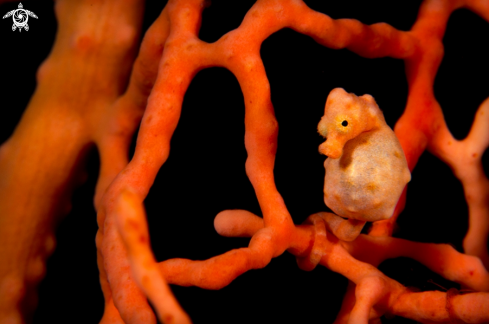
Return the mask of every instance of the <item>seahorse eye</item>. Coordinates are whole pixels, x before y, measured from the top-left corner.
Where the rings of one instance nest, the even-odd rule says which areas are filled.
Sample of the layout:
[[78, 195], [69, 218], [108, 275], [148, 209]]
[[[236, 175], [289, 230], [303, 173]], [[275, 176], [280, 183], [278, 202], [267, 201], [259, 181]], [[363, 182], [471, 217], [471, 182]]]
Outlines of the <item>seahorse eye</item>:
[[342, 122], [342, 126], [346, 127], [347, 125], [348, 127], [348, 122], [349, 121], [345, 120]]

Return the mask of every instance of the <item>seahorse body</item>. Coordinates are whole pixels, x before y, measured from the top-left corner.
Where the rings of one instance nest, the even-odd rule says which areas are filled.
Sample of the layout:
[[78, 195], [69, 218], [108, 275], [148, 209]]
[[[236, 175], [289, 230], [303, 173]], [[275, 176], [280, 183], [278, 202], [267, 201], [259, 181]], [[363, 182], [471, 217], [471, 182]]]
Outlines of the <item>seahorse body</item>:
[[324, 200], [327, 206], [341, 217], [365, 221], [377, 221], [391, 217], [398, 200], [405, 186], [411, 178], [403, 150], [397, 138], [392, 130], [386, 123], [382, 113], [375, 101], [369, 94], [359, 97], [353, 94], [348, 94], [341, 87], [331, 91], [325, 106], [325, 113], [318, 126], [319, 133], [325, 137], [326, 141], [319, 147], [319, 151], [328, 156], [324, 164], [326, 172], [324, 187]]

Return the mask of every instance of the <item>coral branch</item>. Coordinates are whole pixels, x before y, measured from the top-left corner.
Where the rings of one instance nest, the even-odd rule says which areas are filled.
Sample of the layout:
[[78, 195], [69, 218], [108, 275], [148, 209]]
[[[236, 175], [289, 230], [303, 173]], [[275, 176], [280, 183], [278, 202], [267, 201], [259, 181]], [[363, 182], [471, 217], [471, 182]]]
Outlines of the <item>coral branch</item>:
[[163, 277], [159, 273], [157, 265], [153, 255], [149, 251], [149, 236], [148, 229], [144, 227], [140, 227], [140, 224], [145, 224], [142, 220], [145, 216], [144, 210], [132, 193], [128, 192], [123, 192], [116, 204], [116, 209], [118, 224], [124, 242], [127, 249], [129, 261], [137, 267], [132, 267], [133, 277], [141, 288], [145, 294], [154, 305], [161, 321], [165, 323], [190, 323], [190, 320], [180, 307], [178, 303], [175, 299]]
[[487, 248], [487, 240], [489, 233], [489, 181], [484, 172], [482, 164], [482, 156], [489, 145], [489, 131], [487, 126], [489, 122], [489, 99], [486, 99], [477, 110], [472, 127], [467, 137], [463, 140], [459, 141], [454, 139], [450, 133], [445, 123], [433, 138], [430, 150], [451, 167], [455, 175], [462, 183], [469, 209], [469, 229], [464, 240], [464, 248], [466, 253], [477, 256], [481, 259], [485, 266], [489, 269], [489, 256]]
[[[41, 66], [37, 74], [38, 86], [15, 132], [0, 149], [0, 171], [2, 175], [0, 186], [0, 235], [2, 239], [0, 271], [0, 320], [18, 324], [25, 320], [23, 314], [30, 314], [36, 306], [36, 286], [45, 274], [45, 259], [53, 252], [55, 243], [53, 229], [61, 217], [67, 214], [70, 209], [70, 198], [73, 188], [84, 181], [83, 165], [91, 144], [92, 129], [104, 123], [107, 118], [103, 115], [111, 104], [121, 93], [131, 67], [143, 10], [138, 1], [126, 1], [122, 6], [113, 1], [88, 7], [84, 2], [74, 3], [59, 1], [56, 5], [59, 28], [58, 37], [50, 56]], [[117, 26], [117, 33], [111, 33], [110, 40], [104, 35], [112, 26]], [[101, 16], [96, 24], [88, 24], [91, 15]], [[103, 33], [99, 33], [100, 26], [106, 26]], [[118, 17], [113, 20], [111, 13]]]
[[[96, 238], [100, 282], [106, 306], [100, 323], [191, 323], [184, 310], [190, 305], [181, 299], [183, 308], [175, 298], [168, 284], [223, 289], [249, 270], [274, 267], [272, 260], [287, 251], [295, 256], [299, 269], [310, 271], [307, 276], [316, 276], [320, 265], [348, 279], [349, 284], [335, 323], [379, 323], [381, 317], [397, 315], [425, 323], [456, 322], [484, 323], [489, 321], [489, 183], [482, 162], [489, 145], [489, 98], [480, 105], [467, 138], [454, 139], [433, 90], [436, 75], [444, 54], [443, 37], [451, 14], [461, 8], [467, 8], [489, 22], [489, 4], [481, 0], [423, 0], [413, 27], [403, 29], [375, 21], [372, 25], [336, 13], [330, 7], [325, 14], [310, 8], [301, 0], [256, 0], [237, 28], [220, 34], [210, 42], [204, 41], [206, 29], [200, 29], [213, 20], [206, 16], [207, 0], [170, 0], [139, 42], [144, 13], [142, 1], [56, 1], [56, 17], [59, 24], [54, 47], [37, 72], [37, 89], [12, 136], [0, 148], [0, 323], [28, 323], [36, 303], [36, 288], [45, 273], [46, 259], [55, 250], [54, 227], [70, 208], [71, 193], [86, 177], [85, 162], [89, 151], [96, 148], [101, 159], [94, 200], [98, 227]], [[335, 213], [318, 212], [326, 207], [293, 196], [322, 188], [309, 177], [322, 178], [310, 157], [301, 171], [289, 164], [284, 177], [280, 157], [303, 154], [294, 152], [294, 144], [279, 136], [279, 122], [282, 130], [293, 130], [293, 139], [301, 139], [302, 115], [310, 111], [313, 134], [331, 88], [343, 87], [349, 91], [369, 92], [378, 71], [358, 71], [349, 60], [345, 65], [322, 52], [327, 63], [318, 69], [321, 99], [308, 101], [303, 77], [294, 78], [293, 91], [304, 97], [298, 102], [285, 105], [278, 98], [264, 49], [267, 41], [288, 28], [315, 40], [315, 50], [346, 49], [363, 57], [359, 66], [372, 61], [366, 59], [388, 57], [404, 61], [408, 89], [406, 111], [399, 115], [393, 132], [388, 125], [396, 119], [388, 116], [395, 108], [380, 103], [390, 96], [388, 90], [359, 97], [336, 88], [327, 100], [325, 115], [317, 128], [327, 141], [318, 148], [329, 157], [326, 162], [325, 200]], [[221, 185], [204, 162], [216, 161], [211, 147], [218, 144], [206, 136], [212, 128], [219, 128], [219, 140], [227, 140], [234, 121], [221, 119], [217, 127], [209, 119], [218, 102], [225, 101], [225, 90], [211, 100], [188, 103], [199, 71], [212, 67], [223, 67], [240, 88], [244, 100], [238, 108], [236, 102], [226, 103], [226, 110], [244, 110], [243, 178], [252, 184], [246, 189], [256, 196], [256, 207], [239, 206], [244, 192], [227, 185], [226, 190], [238, 197], [224, 208], [243, 208], [219, 212], [223, 207], [213, 208], [214, 228], [223, 237], [251, 237], [247, 247], [237, 247], [228, 240], [199, 242], [189, 224], [205, 218], [212, 199], [198, 199]], [[463, 244], [466, 255], [447, 244], [422, 243], [391, 237], [409, 196], [405, 184], [426, 148], [451, 168], [461, 182], [469, 210], [469, 225]], [[151, 238], [149, 229], [157, 227], [151, 214], [146, 215], [144, 204], [151, 204], [151, 188], [171, 166], [170, 143], [178, 137], [177, 123], [185, 121], [185, 104], [194, 105], [189, 115], [204, 126], [187, 133], [186, 152], [192, 155], [192, 168], [179, 175], [178, 182], [188, 189], [177, 210], [165, 211], [158, 229], [172, 240], [163, 241], [163, 249]], [[384, 260], [407, 256], [452, 282], [473, 290], [467, 293], [452, 288], [446, 291], [413, 291], [377, 269]], [[193, 252], [215, 241], [224, 248], [210, 255], [177, 255], [187, 247]], [[328, 311], [339, 293], [330, 288], [325, 294]], [[176, 199], [168, 193], [157, 197], [162, 209]], [[296, 205], [312, 214], [299, 226], [292, 220], [301, 217]], [[344, 79], [359, 79], [358, 89], [350, 90], [342, 83]], [[298, 172], [308, 185], [295, 185], [292, 180]], [[353, 154], [361, 144], [370, 149], [368, 154]], [[130, 156], [132, 140], [139, 126], [134, 156]], [[230, 156], [237, 145], [226, 144], [222, 151]], [[193, 175], [211, 173], [206, 183]], [[374, 222], [366, 234], [360, 234], [366, 222]], [[291, 280], [279, 280], [288, 290]], [[178, 231], [177, 222], [184, 222], [185, 229]], [[334, 285], [329, 276], [318, 279]], [[280, 68], [291, 72], [289, 61]], [[292, 111], [294, 116], [288, 121], [283, 116]], [[338, 160], [344, 155], [358, 161]], [[271, 301], [265, 302], [266, 311], [271, 311]], [[379, 170], [374, 181], [367, 176]], [[291, 194], [283, 185], [296, 187]], [[306, 148], [316, 154], [315, 144]], [[301, 314], [301, 323], [311, 311]], [[382, 193], [359, 199], [375, 191]], [[296, 45], [287, 43], [287, 51]]]

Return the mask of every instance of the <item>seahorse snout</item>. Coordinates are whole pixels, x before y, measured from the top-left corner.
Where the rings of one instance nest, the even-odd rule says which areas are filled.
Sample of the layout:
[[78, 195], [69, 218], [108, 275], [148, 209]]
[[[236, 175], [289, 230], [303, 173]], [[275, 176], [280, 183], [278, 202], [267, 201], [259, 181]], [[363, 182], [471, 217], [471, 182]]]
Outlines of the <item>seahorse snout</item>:
[[331, 143], [332, 141], [327, 140], [319, 146], [319, 152], [324, 155], [328, 156], [330, 158], [337, 159], [341, 157], [342, 153], [342, 145], [335, 145]]

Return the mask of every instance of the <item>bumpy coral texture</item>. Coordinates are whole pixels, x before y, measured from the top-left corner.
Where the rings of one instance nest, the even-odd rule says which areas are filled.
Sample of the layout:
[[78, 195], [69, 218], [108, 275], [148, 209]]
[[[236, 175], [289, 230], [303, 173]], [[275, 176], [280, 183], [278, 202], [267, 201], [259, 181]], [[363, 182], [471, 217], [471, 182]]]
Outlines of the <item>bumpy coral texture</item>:
[[[347, 278], [350, 282], [335, 323], [365, 324], [379, 321], [382, 316], [401, 316], [425, 323], [467, 322], [484, 323], [489, 321], [489, 283], [487, 241], [489, 229], [489, 182], [484, 173], [481, 158], [489, 143], [489, 100], [484, 101], [477, 110], [471, 130], [465, 140], [456, 140], [449, 132], [440, 106], [433, 95], [433, 82], [443, 55], [442, 39], [449, 16], [456, 9], [467, 8], [489, 21], [489, 2], [480, 0], [423, 1], [415, 23], [409, 31], [400, 31], [385, 23], [366, 25], [354, 19], [333, 19], [308, 7], [300, 0], [258, 0], [250, 9], [239, 26], [211, 44], [198, 38], [203, 9], [209, 4], [203, 0], [170, 0], [138, 44], [144, 5], [138, 0], [71, 1], [57, 0], [58, 32], [53, 50], [37, 72], [37, 88], [17, 128], [0, 149], [0, 323], [25, 323], [36, 306], [36, 288], [45, 273], [45, 260], [55, 249], [53, 226], [59, 217], [67, 213], [72, 190], [81, 180], [84, 159], [89, 147], [96, 146], [100, 153], [101, 166], [94, 199], [99, 229], [96, 236], [97, 258], [105, 306], [101, 323], [189, 323], [190, 319], [167, 284], [215, 289], [221, 289], [249, 270], [263, 268], [286, 251], [295, 256], [300, 269], [311, 270], [320, 265]], [[342, 189], [345, 182], [328, 189], [336, 162], [338, 168], [353, 166], [362, 143], [351, 152], [349, 142], [374, 140], [361, 132], [370, 128], [376, 143], [389, 142], [382, 148], [368, 153], [372, 161], [390, 153], [386, 171], [392, 179], [369, 181], [365, 186], [376, 191], [378, 185], [393, 181], [395, 189], [378, 195], [387, 202], [383, 208], [357, 208], [351, 190], [341, 191], [336, 201], [325, 200], [340, 216], [351, 217], [346, 220], [327, 212], [314, 213], [301, 225], [295, 225], [277, 186], [274, 172], [278, 127], [271, 99], [270, 84], [259, 52], [263, 41], [284, 27], [312, 37], [319, 44], [334, 49], [347, 49], [366, 58], [390, 57], [404, 60], [409, 91], [406, 109], [393, 128], [401, 146], [386, 127], [372, 98], [367, 95], [357, 98], [334, 89], [331, 99], [358, 103], [351, 109], [339, 109], [328, 99], [325, 118], [320, 122], [319, 132], [328, 138], [319, 150], [333, 158], [326, 165], [326, 195]], [[180, 117], [183, 100], [191, 81], [199, 71], [212, 66], [225, 67], [236, 77], [244, 97], [245, 122], [246, 173], [253, 187], [263, 218], [245, 210], [224, 210], [215, 217], [214, 226], [219, 234], [230, 237], [251, 237], [249, 245], [200, 261], [178, 258], [157, 261], [150, 244], [149, 229], [143, 204], [160, 169], [169, 157], [171, 139]], [[449, 165], [462, 184], [469, 209], [469, 226], [462, 253], [445, 244], [420, 243], [391, 237], [395, 223], [406, 202], [405, 187], [392, 213], [392, 207], [409, 176], [404, 163], [412, 171], [425, 148]], [[443, 291], [415, 291], [384, 274], [377, 268], [384, 260], [398, 257], [412, 258], [441, 276], [467, 289], [469, 294], [454, 289]], [[131, 138], [140, 126], [134, 156], [128, 160]], [[368, 234], [358, 235], [367, 220], [374, 221]], [[351, 133], [339, 131], [344, 120], [353, 128]], [[402, 148], [406, 161], [396, 158]], [[328, 312], [327, 304], [317, 312]], [[352, 183], [363, 183], [363, 177]]]

